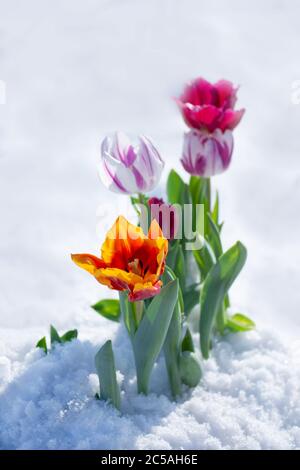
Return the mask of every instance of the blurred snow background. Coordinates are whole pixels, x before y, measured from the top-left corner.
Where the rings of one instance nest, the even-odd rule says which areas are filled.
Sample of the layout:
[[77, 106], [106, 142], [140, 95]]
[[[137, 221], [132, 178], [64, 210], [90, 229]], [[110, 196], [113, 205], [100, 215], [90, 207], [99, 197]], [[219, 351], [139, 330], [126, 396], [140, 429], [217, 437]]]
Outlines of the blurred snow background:
[[[239, 105], [248, 109], [244, 120], [235, 132], [236, 146], [232, 165], [227, 173], [215, 178], [214, 185], [220, 190], [222, 215], [225, 221], [224, 234], [227, 247], [239, 239], [248, 247], [248, 262], [232, 291], [233, 302], [237, 309], [252, 317], [260, 329], [267, 328], [296, 350], [300, 331], [300, 262], [298, 213], [300, 200], [300, 106], [292, 102], [292, 86], [300, 77], [299, 51], [300, 45], [299, 19], [300, 3], [296, 0], [255, 0], [246, 3], [239, 0], [187, 0], [183, 2], [168, 0], [66, 0], [42, 1], [0, 0], [0, 79], [6, 83], [6, 102], [0, 106], [0, 375], [0, 384], [5, 385], [24, 370], [23, 359], [52, 322], [59, 330], [78, 327], [81, 339], [97, 344], [116, 333], [116, 327], [97, 317], [88, 306], [109, 293], [71, 263], [68, 253], [85, 251], [97, 253], [107, 227], [126, 205], [124, 198], [116, 198], [102, 188], [96, 172], [100, 141], [106, 133], [119, 128], [132, 134], [145, 133], [153, 138], [167, 163], [164, 178], [171, 167], [180, 168], [179, 161], [184, 125], [171, 97], [179, 93], [185, 81], [200, 75], [214, 81], [224, 77], [240, 85]], [[271, 398], [267, 396], [266, 422], [276, 427], [285, 426], [286, 409], [279, 407], [276, 420]], [[282, 401], [286, 395], [284, 374], [270, 366], [271, 380], [267, 372], [261, 379], [270, 388], [279, 373]], [[6, 436], [3, 445], [21, 447], [24, 434]], [[182, 447], [205, 446], [200, 431]], [[29, 424], [21, 418], [21, 407], [3, 421]], [[195, 418], [178, 410], [176, 428]], [[221, 445], [252, 447], [245, 437], [237, 438], [237, 443], [221, 441]], [[28, 446], [48, 445], [52, 435], [48, 439], [28, 441]], [[299, 379], [292, 375], [294, 395], [299, 391]], [[267, 345], [263, 336], [258, 341], [263, 355]], [[250, 373], [253, 389], [260, 381]], [[287, 442], [292, 448], [295, 444], [289, 433]], [[88, 441], [86, 447], [106, 444]], [[293, 408], [295, 401], [289, 401], [289, 414]], [[275, 361], [283, 345], [272, 356]], [[15, 387], [13, 398], [21, 397]], [[24, 400], [36, 402], [29, 394]], [[80, 445], [74, 437], [70, 445]], [[213, 427], [208, 436], [216, 436]], [[255, 360], [249, 367], [255, 371]], [[269, 447], [261, 439], [259, 445]], [[242, 387], [243, 382], [237, 381], [236, 386]]]

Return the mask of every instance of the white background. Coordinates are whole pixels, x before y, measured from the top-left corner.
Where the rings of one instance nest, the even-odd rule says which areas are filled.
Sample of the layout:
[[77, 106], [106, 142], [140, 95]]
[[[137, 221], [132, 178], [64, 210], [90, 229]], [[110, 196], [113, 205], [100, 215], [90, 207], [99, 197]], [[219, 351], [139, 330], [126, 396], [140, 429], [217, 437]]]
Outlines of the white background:
[[226, 247], [240, 238], [250, 251], [247, 265], [232, 292], [235, 307], [253, 317], [258, 325], [265, 326], [296, 339], [300, 331], [299, 301], [300, 297], [299, 209], [300, 193], [300, 105], [291, 103], [292, 83], [300, 77], [299, 53], [300, 39], [299, 23], [300, 5], [297, 0], [210, 1], [194, 0], [177, 1], [163, 0], [139, 1], [130, 0], [32, 1], [1, 0], [0, 37], [0, 79], [6, 82], [6, 104], [0, 106], [1, 131], [0, 136], [0, 296], [1, 326], [4, 332], [32, 327], [44, 331], [50, 322], [62, 327], [83, 323], [92, 313], [87, 306], [108, 292], [70, 262], [69, 252], [98, 252], [105, 231], [95, 214], [110, 203], [109, 224], [118, 216], [117, 200], [102, 187], [97, 175], [100, 141], [106, 133], [119, 129], [135, 134], [142, 132], [153, 138], [167, 163], [164, 179], [170, 167], [180, 168], [179, 160], [184, 126], [172, 98], [179, 94], [185, 81], [200, 75], [212, 81], [227, 78], [240, 85], [239, 105], [247, 109], [243, 122], [235, 131], [236, 144], [232, 166], [226, 173], [214, 179], [212, 184], [220, 190]]

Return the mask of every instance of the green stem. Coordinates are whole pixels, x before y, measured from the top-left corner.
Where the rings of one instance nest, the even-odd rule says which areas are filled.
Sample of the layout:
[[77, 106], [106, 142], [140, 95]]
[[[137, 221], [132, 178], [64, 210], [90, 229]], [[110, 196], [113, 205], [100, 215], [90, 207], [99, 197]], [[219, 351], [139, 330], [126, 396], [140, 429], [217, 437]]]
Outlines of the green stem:
[[140, 301], [138, 301], [134, 302], [134, 310], [135, 316], [136, 328], [138, 328], [138, 326], [143, 316], [144, 306], [144, 301], [142, 300]]
[[208, 178], [206, 179], [207, 187], [207, 198], [208, 206], [208, 210], [211, 214], [211, 182], [210, 178]]
[[[137, 199], [140, 206], [144, 206], [146, 207], [147, 215], [147, 222], [146, 227], [143, 227], [144, 229], [147, 228], [147, 230], [149, 229], [151, 221], [151, 210], [149, 206], [148, 205], [148, 198], [142, 193], [138, 193], [137, 195]], [[139, 222], [139, 223], [141, 227], [141, 216]], [[141, 211], [140, 214], [141, 215]]]

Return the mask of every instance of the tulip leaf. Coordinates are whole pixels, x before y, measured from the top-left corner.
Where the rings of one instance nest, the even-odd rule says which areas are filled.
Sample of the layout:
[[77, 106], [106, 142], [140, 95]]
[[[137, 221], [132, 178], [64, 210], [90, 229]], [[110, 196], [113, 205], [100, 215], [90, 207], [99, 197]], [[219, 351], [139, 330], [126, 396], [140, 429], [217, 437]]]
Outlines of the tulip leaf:
[[[179, 298], [175, 305], [172, 317], [163, 347], [165, 360], [171, 391], [174, 398], [181, 395], [181, 379], [179, 367], [179, 362], [181, 350], [181, 335], [182, 313]], [[166, 269], [162, 278], [164, 283], [167, 283], [176, 279], [175, 275], [170, 269]]]
[[190, 286], [185, 290], [184, 295], [184, 312], [186, 316], [188, 316], [192, 310], [199, 302], [200, 285], [201, 284], [197, 283]]
[[120, 305], [119, 300], [115, 299], [104, 299], [91, 306], [95, 311], [104, 317], [110, 320], [117, 322], [119, 322], [121, 313], [120, 310]]
[[186, 351], [193, 352], [194, 352], [194, 345], [191, 333], [189, 328], [187, 328], [186, 331], [184, 338], [183, 337], [181, 348], [182, 352]]
[[217, 191], [216, 193], [216, 197], [213, 209], [211, 215], [214, 222], [218, 228], [220, 234], [223, 226], [223, 223], [220, 223], [219, 220], [219, 195]]
[[211, 268], [214, 264], [216, 262], [216, 258], [213, 250], [208, 242], [208, 241], [203, 239], [202, 242], [202, 246], [201, 248], [196, 250], [196, 249], [193, 250], [193, 254], [199, 269], [201, 276], [201, 281], [203, 281]]
[[209, 226], [209, 242], [214, 252], [217, 259], [221, 256], [223, 252], [222, 245], [220, 237], [219, 230], [212, 217], [208, 212], [207, 215], [207, 219]]
[[181, 204], [182, 202], [182, 195], [185, 190], [185, 184], [181, 178], [175, 170], [171, 170], [168, 177], [167, 184], [167, 190], [168, 200], [170, 204]]
[[105, 343], [97, 353], [95, 357], [95, 365], [99, 380], [100, 384], [100, 399], [108, 401], [112, 404], [119, 410], [121, 405], [120, 391], [118, 383], [117, 383], [114, 357], [111, 340], [110, 340]]
[[37, 348], [41, 348], [45, 353], [46, 355], [48, 351], [47, 346], [46, 338], [45, 336], [39, 340], [36, 345]]
[[212, 218], [214, 222], [218, 227], [219, 223], [219, 196], [217, 191], [216, 193], [216, 197], [212, 212]]
[[245, 263], [247, 254], [246, 249], [240, 242], [238, 242], [222, 255], [216, 263], [211, 268], [204, 281], [200, 296], [200, 344], [203, 357], [207, 359], [209, 355], [211, 336], [216, 317], [221, 307], [225, 297], [229, 289], [241, 270]]
[[178, 299], [178, 280], [176, 279], [165, 285], [159, 294], [155, 296], [145, 312], [143, 317], [132, 339], [137, 373], [138, 393], [148, 394], [148, 389], [150, 377], [154, 364], [163, 346], [172, 317], [175, 305]]
[[122, 312], [123, 320], [130, 337], [132, 339], [136, 331], [137, 327], [135, 319], [135, 308], [134, 303], [129, 301], [128, 298], [128, 293], [124, 291], [123, 292], [119, 292], [120, 308], [121, 312]]
[[243, 332], [253, 330], [256, 326], [254, 322], [249, 318], [241, 313], [237, 313], [227, 319], [226, 327], [233, 332]]
[[174, 267], [176, 263], [177, 255], [178, 251], [178, 247], [180, 242], [179, 240], [173, 240], [169, 242], [169, 247], [167, 257], [167, 264], [174, 272]]
[[56, 343], [61, 343], [61, 339], [57, 331], [53, 325], [50, 325], [50, 334], [51, 346]]
[[60, 337], [62, 343], [64, 343], [69, 342], [78, 337], [78, 330], [76, 329], [72, 330], [67, 331], [61, 338]]
[[193, 352], [187, 351], [183, 351], [180, 360], [180, 369], [181, 379], [183, 383], [192, 388], [197, 386], [202, 376], [202, 372], [200, 364], [197, 355]]
[[[72, 341], [73, 339], [77, 338], [78, 334], [78, 333], [77, 329], [67, 331], [63, 336], [59, 336], [58, 332], [57, 331], [53, 325], [50, 325], [50, 339], [51, 347], [55, 345], [55, 343], [59, 343], [61, 344]], [[43, 337], [37, 342], [36, 347], [40, 348], [44, 350], [46, 354], [49, 352], [47, 345], [46, 337]]]
[[181, 380], [179, 368], [180, 351], [181, 327], [181, 313], [178, 301], [176, 302], [173, 313], [164, 344], [164, 353], [171, 391], [174, 398], [181, 395]]
[[189, 185], [190, 193], [192, 197], [192, 201], [194, 205], [199, 204], [204, 204], [209, 205], [208, 203], [210, 199], [210, 182], [209, 178], [203, 178], [196, 176], [191, 176], [189, 183]]
[[[166, 264], [164, 273], [162, 276], [163, 284], [165, 284], [165, 285], [172, 280], [176, 280], [177, 277], [172, 269], [167, 265]], [[181, 289], [179, 284], [178, 291], [178, 300], [181, 312], [185, 311], [184, 310], [184, 306], [182, 290]]]
[[167, 260], [167, 264], [175, 274], [179, 281], [181, 289], [184, 293], [185, 287], [185, 278], [186, 280], [185, 271], [185, 260], [183, 252], [183, 249], [178, 240], [177, 243], [173, 245], [169, 253], [168, 254]]

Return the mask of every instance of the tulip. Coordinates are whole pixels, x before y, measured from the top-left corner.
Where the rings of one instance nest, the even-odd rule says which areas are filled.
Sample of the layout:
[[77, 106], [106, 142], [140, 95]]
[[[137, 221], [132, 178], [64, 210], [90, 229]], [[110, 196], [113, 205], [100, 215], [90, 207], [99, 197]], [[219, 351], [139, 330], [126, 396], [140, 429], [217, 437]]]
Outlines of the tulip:
[[102, 163], [100, 171], [100, 176], [106, 187], [114, 192], [126, 194], [142, 193], [152, 191], [160, 180], [161, 174], [164, 167], [164, 163], [153, 143], [146, 136], [140, 136], [138, 140], [138, 145], [134, 147], [126, 135], [119, 132], [110, 137], [106, 137], [102, 143], [101, 148], [101, 159]]
[[151, 220], [156, 219], [158, 222], [160, 227], [163, 231], [164, 236], [169, 240], [173, 240], [176, 234], [178, 227], [178, 221], [176, 215], [176, 208], [173, 206], [165, 203], [162, 198], [153, 197], [148, 200], [148, 204], [151, 210]]
[[162, 284], [159, 276], [163, 275], [168, 247], [168, 242], [164, 237], [158, 223], [153, 219], [149, 231], [148, 236], [144, 235], [142, 229], [129, 223], [124, 217], [120, 216], [107, 234], [106, 239], [101, 248], [101, 258], [88, 254], [77, 254], [71, 255], [73, 261], [80, 267], [84, 269], [94, 276], [98, 282], [118, 291], [129, 291], [128, 299], [131, 301], [139, 301], [159, 294]]
[[245, 111], [244, 109], [238, 110], [234, 110], [235, 105], [237, 98], [237, 90], [230, 81], [221, 80], [214, 84], [212, 84], [202, 78], [198, 78], [189, 83], [184, 90], [183, 94], [176, 100], [182, 113], [184, 119], [187, 125], [192, 129], [205, 130], [212, 132], [219, 128], [223, 133], [227, 130], [232, 130], [238, 125], [242, 118]]
[[216, 129], [213, 133], [209, 133], [206, 131], [200, 131], [192, 130], [184, 135], [183, 154], [181, 161], [184, 168], [190, 174], [207, 178], [217, 174], [219, 174], [226, 170], [230, 164], [233, 150], [233, 137], [232, 132], [228, 130], [223, 133], [220, 129]]

